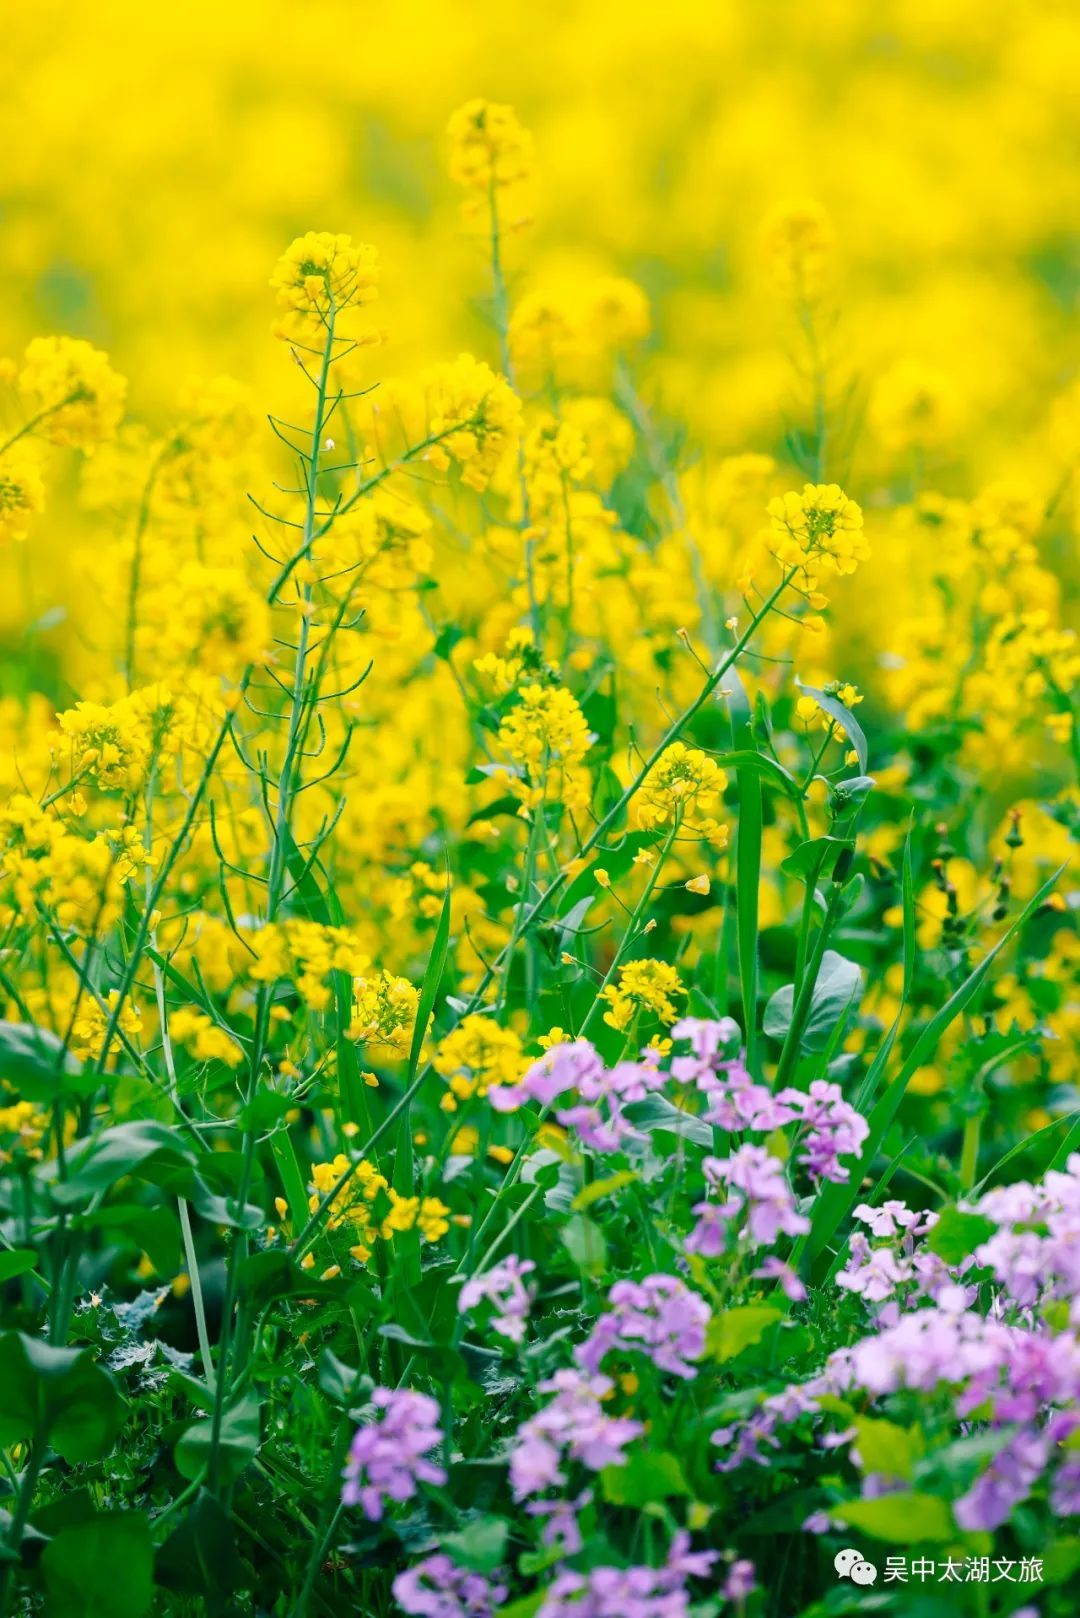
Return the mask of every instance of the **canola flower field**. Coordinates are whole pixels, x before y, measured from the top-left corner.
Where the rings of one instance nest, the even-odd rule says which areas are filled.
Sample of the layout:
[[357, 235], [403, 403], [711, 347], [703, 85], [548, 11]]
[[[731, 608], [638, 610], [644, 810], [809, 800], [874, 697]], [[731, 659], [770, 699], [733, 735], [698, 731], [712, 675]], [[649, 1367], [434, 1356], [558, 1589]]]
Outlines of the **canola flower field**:
[[1080, 168], [1075, 164], [1080, 18], [1054, 0], [848, 0], [508, 6], [265, 0], [165, 9], [39, 0], [4, 30], [0, 367], [0, 1618], [319, 1618], [827, 1618], [843, 1614], [1071, 1618], [1080, 1595], [1080, 1197], [1077, 536], [1080, 529]]

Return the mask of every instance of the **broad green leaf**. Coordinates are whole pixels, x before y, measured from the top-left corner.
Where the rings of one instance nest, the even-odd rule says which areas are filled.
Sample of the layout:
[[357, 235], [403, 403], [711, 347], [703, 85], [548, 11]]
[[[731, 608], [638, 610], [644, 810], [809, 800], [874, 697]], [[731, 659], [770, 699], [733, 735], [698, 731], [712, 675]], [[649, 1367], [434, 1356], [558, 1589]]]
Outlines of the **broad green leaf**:
[[910, 1481], [917, 1461], [925, 1451], [925, 1441], [919, 1429], [908, 1429], [886, 1420], [860, 1416], [855, 1423], [857, 1436], [853, 1447], [857, 1450], [862, 1471], [867, 1474], [880, 1474], [891, 1479]]
[[34, 1270], [37, 1260], [37, 1252], [32, 1249], [11, 1249], [0, 1252], [0, 1284]]
[[[222, 1483], [230, 1482], [240, 1475], [258, 1452], [260, 1436], [259, 1403], [252, 1397], [246, 1397], [226, 1410], [222, 1418], [219, 1439], [218, 1475]], [[177, 1469], [183, 1477], [193, 1480], [203, 1475], [209, 1468], [213, 1427], [212, 1418], [208, 1416], [190, 1424], [176, 1444], [175, 1457]]]
[[160, 1276], [174, 1275], [180, 1264], [180, 1233], [174, 1207], [149, 1207], [136, 1203], [110, 1204], [77, 1217], [82, 1228], [116, 1232], [147, 1254]]
[[696, 1144], [711, 1149], [713, 1142], [712, 1129], [699, 1118], [675, 1106], [660, 1094], [653, 1094], [640, 1101], [628, 1105], [625, 1110], [626, 1116], [636, 1129], [650, 1133], [660, 1131], [668, 1132], [692, 1141]]
[[799, 844], [781, 863], [781, 871], [813, 885], [829, 874], [842, 852], [854, 850], [855, 844], [852, 839], [823, 836]]
[[140, 1618], [149, 1611], [153, 1597], [153, 1550], [148, 1518], [137, 1512], [108, 1512], [62, 1529], [47, 1546], [40, 1561], [46, 1590], [48, 1618]]
[[784, 1317], [784, 1311], [774, 1306], [765, 1304], [749, 1304], [731, 1308], [713, 1316], [707, 1329], [706, 1339], [708, 1356], [718, 1362], [723, 1363], [734, 1358], [748, 1348], [757, 1344], [769, 1328]]
[[97, 1076], [87, 1075], [82, 1064], [74, 1058], [57, 1036], [48, 1029], [33, 1024], [0, 1021], [0, 1073], [27, 1101], [50, 1102], [65, 1094], [84, 1095], [91, 1094], [101, 1081]]
[[39, 1434], [69, 1463], [100, 1459], [111, 1448], [121, 1423], [124, 1405], [109, 1374], [95, 1362], [90, 1349], [56, 1347], [14, 1331], [0, 1337], [0, 1444], [7, 1445]]
[[634, 1450], [623, 1465], [606, 1467], [601, 1474], [601, 1487], [604, 1499], [611, 1504], [639, 1508], [668, 1498], [689, 1496], [692, 1492], [678, 1457], [670, 1452], [645, 1452]]
[[216, 1590], [232, 1591], [242, 1586], [245, 1577], [244, 1566], [237, 1552], [233, 1525], [227, 1513], [208, 1491], [200, 1490], [188, 1514], [159, 1549], [155, 1561], [155, 1579], [158, 1584], [181, 1594], [206, 1597]]
[[830, 1516], [885, 1543], [915, 1546], [929, 1542], [949, 1541], [956, 1538], [957, 1531], [948, 1502], [936, 1496], [915, 1492], [887, 1494], [876, 1498], [843, 1502], [829, 1508]]
[[510, 1525], [502, 1517], [486, 1515], [473, 1518], [461, 1531], [443, 1534], [440, 1539], [440, 1548], [452, 1557], [457, 1564], [477, 1572], [491, 1574], [503, 1563]]
[[796, 678], [795, 683], [799, 690], [812, 697], [825, 712], [842, 726], [852, 747], [856, 753], [861, 771], [865, 774], [868, 766], [868, 751], [866, 738], [852, 712], [835, 697]]
[[188, 1138], [172, 1126], [153, 1120], [143, 1119], [120, 1124], [105, 1130], [69, 1154], [67, 1179], [55, 1181], [51, 1188], [53, 1200], [62, 1206], [73, 1206], [107, 1190], [120, 1179], [132, 1174], [155, 1179], [147, 1170], [164, 1171], [166, 1179], [185, 1177], [185, 1171], [199, 1161], [200, 1153]]
[[955, 1265], [970, 1257], [975, 1248], [994, 1235], [998, 1227], [988, 1218], [952, 1206], [943, 1210], [938, 1221], [933, 1227], [927, 1239], [928, 1248], [950, 1265]]
[[577, 1213], [572, 1215], [559, 1229], [559, 1236], [575, 1264], [587, 1273], [598, 1274], [603, 1270], [607, 1257], [606, 1241], [600, 1228], [584, 1214]]
[[[825, 1048], [838, 1025], [860, 998], [862, 986], [862, 971], [860, 967], [834, 951], [826, 950], [823, 954], [808, 1013], [801, 1035], [801, 1049], [817, 1053]], [[770, 1037], [779, 1041], [785, 1039], [791, 1026], [795, 1000], [795, 986], [789, 983], [776, 991], [769, 1001], [764, 1015], [764, 1030]]]

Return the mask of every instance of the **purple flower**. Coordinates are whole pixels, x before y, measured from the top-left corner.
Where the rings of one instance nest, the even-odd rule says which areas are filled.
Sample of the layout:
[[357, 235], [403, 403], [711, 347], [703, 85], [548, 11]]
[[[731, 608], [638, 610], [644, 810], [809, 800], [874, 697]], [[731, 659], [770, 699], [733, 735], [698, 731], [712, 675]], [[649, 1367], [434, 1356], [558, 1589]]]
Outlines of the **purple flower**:
[[518, 1085], [492, 1088], [488, 1095], [495, 1109], [505, 1112], [516, 1110], [525, 1100], [532, 1099], [546, 1107], [568, 1092], [577, 1091], [576, 1103], [555, 1110], [555, 1117], [562, 1126], [576, 1133], [582, 1144], [599, 1153], [609, 1154], [622, 1148], [627, 1141], [646, 1138], [626, 1118], [625, 1107], [663, 1086], [667, 1077], [659, 1070], [657, 1053], [648, 1051], [639, 1062], [621, 1062], [608, 1070], [589, 1041], [581, 1040], [552, 1047], [532, 1065]]
[[801, 1302], [807, 1298], [807, 1289], [790, 1264], [774, 1256], [767, 1256], [753, 1274], [755, 1278], [776, 1279], [791, 1302]]
[[991, 1531], [1005, 1523], [1014, 1507], [1026, 1498], [1045, 1468], [1048, 1460], [1049, 1442], [1044, 1434], [1021, 1431], [1005, 1445], [967, 1493], [954, 1502], [954, 1513], [958, 1524], [967, 1531]]
[[424, 1618], [490, 1618], [506, 1599], [508, 1591], [505, 1585], [494, 1582], [483, 1574], [460, 1568], [446, 1554], [438, 1553], [427, 1557], [395, 1578], [392, 1587], [395, 1599], [404, 1612]]
[[667, 1561], [662, 1567], [634, 1566], [628, 1568], [596, 1567], [584, 1574], [570, 1571], [561, 1573], [547, 1591], [537, 1618], [688, 1618], [690, 1598], [686, 1585], [687, 1578], [708, 1576], [717, 1557], [715, 1552], [690, 1552], [689, 1535], [681, 1531], [674, 1536]]
[[545, 1407], [519, 1427], [510, 1459], [510, 1473], [515, 1499], [520, 1500], [566, 1483], [563, 1467], [567, 1460], [576, 1460], [593, 1472], [625, 1463], [624, 1447], [644, 1430], [639, 1421], [606, 1414], [601, 1402], [613, 1391], [613, 1383], [605, 1376], [590, 1376], [577, 1369], [563, 1369], [541, 1384], [538, 1391], [555, 1395]]
[[531, 1065], [515, 1086], [494, 1086], [487, 1092], [492, 1105], [500, 1112], [514, 1111], [527, 1100], [534, 1100], [544, 1107], [548, 1106], [560, 1096], [603, 1071], [603, 1061], [589, 1041], [581, 1040], [553, 1045]]
[[592, 1490], [584, 1490], [574, 1499], [532, 1500], [525, 1505], [526, 1515], [546, 1520], [541, 1531], [541, 1540], [546, 1549], [557, 1549], [561, 1558], [568, 1558], [577, 1554], [584, 1544], [580, 1526], [580, 1514], [593, 1498]]
[[780, 1233], [796, 1236], [810, 1231], [809, 1221], [797, 1212], [792, 1191], [785, 1177], [782, 1164], [763, 1147], [748, 1144], [743, 1146], [729, 1159], [707, 1158], [703, 1166], [707, 1179], [714, 1183], [725, 1181], [731, 1191], [740, 1194], [746, 1209], [748, 1231], [754, 1245], [771, 1246]]
[[701, 1202], [693, 1206], [693, 1213], [698, 1216], [698, 1222], [687, 1237], [684, 1245], [687, 1252], [696, 1253], [705, 1258], [719, 1257], [726, 1249], [732, 1220], [741, 1212], [742, 1203], [735, 1198], [722, 1203]]
[[725, 1599], [731, 1601], [744, 1600], [756, 1587], [756, 1568], [752, 1561], [745, 1559], [733, 1561], [723, 1588], [722, 1593]]
[[418, 1482], [441, 1484], [447, 1480], [444, 1468], [425, 1458], [428, 1452], [441, 1444], [443, 1435], [438, 1425], [439, 1407], [433, 1398], [410, 1390], [376, 1387], [370, 1403], [380, 1413], [377, 1420], [356, 1430], [343, 1474], [342, 1502], [346, 1505], [359, 1505], [369, 1520], [378, 1521], [383, 1517], [385, 1501], [402, 1502], [415, 1496]]
[[524, 1339], [531, 1296], [522, 1278], [536, 1269], [535, 1263], [530, 1260], [523, 1261], [512, 1255], [479, 1276], [472, 1277], [463, 1284], [458, 1303], [459, 1313], [469, 1313], [485, 1302], [491, 1304], [494, 1312], [491, 1321], [492, 1330], [512, 1343], [520, 1344]]
[[580, 1364], [590, 1373], [596, 1373], [608, 1352], [643, 1351], [658, 1369], [690, 1380], [696, 1374], [691, 1362], [700, 1359], [704, 1352], [710, 1312], [704, 1301], [677, 1277], [663, 1273], [647, 1276], [642, 1282], [620, 1281], [609, 1292], [609, 1310], [600, 1316], [590, 1336], [575, 1354]]
[[779, 1093], [777, 1100], [790, 1106], [806, 1128], [800, 1139], [799, 1161], [815, 1182], [826, 1180], [842, 1183], [849, 1179], [849, 1168], [839, 1166], [840, 1156], [859, 1157], [862, 1146], [869, 1133], [868, 1121], [845, 1101], [838, 1085], [826, 1080], [819, 1079], [811, 1082], [808, 1093], [790, 1087]]

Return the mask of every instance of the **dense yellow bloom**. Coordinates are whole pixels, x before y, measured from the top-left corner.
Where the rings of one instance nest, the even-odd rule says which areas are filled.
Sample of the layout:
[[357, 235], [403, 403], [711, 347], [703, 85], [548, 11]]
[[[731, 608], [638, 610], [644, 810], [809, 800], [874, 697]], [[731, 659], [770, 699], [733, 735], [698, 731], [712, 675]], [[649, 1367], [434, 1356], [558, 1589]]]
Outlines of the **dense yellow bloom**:
[[369, 1259], [376, 1240], [391, 1240], [395, 1234], [418, 1228], [424, 1240], [435, 1241], [447, 1233], [449, 1208], [439, 1199], [432, 1197], [402, 1197], [369, 1161], [363, 1160], [352, 1165], [346, 1154], [338, 1154], [333, 1160], [312, 1165], [312, 1191], [308, 1207], [314, 1215], [325, 1196], [345, 1177], [330, 1202], [325, 1227], [330, 1232], [345, 1230], [352, 1239], [349, 1250], [353, 1258], [362, 1263]]
[[174, 1042], [184, 1047], [198, 1061], [221, 1061], [231, 1068], [237, 1068], [244, 1060], [244, 1052], [232, 1036], [206, 1014], [188, 1006], [172, 1012], [169, 1019], [169, 1033]]
[[39, 429], [52, 443], [88, 450], [113, 437], [122, 418], [127, 386], [126, 381], [113, 370], [106, 354], [82, 340], [59, 336], [34, 338], [27, 347], [19, 377], [19, 387], [35, 415], [40, 417]]
[[517, 186], [531, 176], [533, 165], [533, 144], [531, 135], [521, 127], [513, 108], [476, 98], [461, 106], [450, 118], [447, 128], [449, 147], [449, 171], [452, 179], [466, 189], [486, 195]]
[[610, 1009], [604, 1013], [604, 1022], [621, 1031], [627, 1030], [639, 1012], [644, 1012], [669, 1027], [681, 1013], [675, 1000], [684, 998], [687, 993], [675, 968], [669, 964], [654, 958], [626, 962], [618, 970], [615, 981], [603, 989], [602, 998], [608, 1002]]
[[470, 1013], [439, 1043], [433, 1059], [434, 1070], [447, 1081], [448, 1092], [443, 1101], [444, 1108], [454, 1111], [459, 1100], [485, 1095], [492, 1086], [516, 1083], [526, 1065], [523, 1058], [521, 1041], [511, 1029], [500, 1027], [491, 1017]]
[[131, 789], [139, 784], [149, 756], [149, 739], [136, 704], [128, 697], [109, 706], [83, 701], [57, 716], [62, 739], [58, 738], [58, 750], [64, 746], [70, 753], [70, 774], [80, 782], [88, 781], [103, 789]]
[[351, 978], [361, 977], [371, 966], [370, 958], [351, 929], [297, 919], [259, 927], [250, 941], [256, 957], [249, 974], [255, 981], [269, 984], [285, 979], [293, 980], [301, 997], [312, 1011], [324, 1011], [333, 999], [332, 972], [343, 972]]
[[142, 1019], [138, 1009], [129, 997], [124, 1000], [117, 1016], [116, 1009], [120, 1001], [119, 991], [111, 990], [101, 1003], [84, 994], [72, 1030], [71, 1050], [82, 1060], [100, 1060], [105, 1050], [105, 1041], [111, 1024], [115, 1023], [115, 1031], [110, 1042], [109, 1057], [114, 1059], [120, 1050], [120, 1034], [132, 1039], [142, 1031]]
[[532, 392], [554, 384], [596, 386], [608, 383], [612, 359], [648, 336], [651, 324], [649, 301], [641, 288], [625, 277], [607, 276], [545, 290], [533, 290], [524, 294], [512, 312], [509, 336], [515, 371]]
[[428, 419], [428, 437], [433, 440], [425, 455], [429, 463], [444, 470], [452, 460], [458, 464], [464, 484], [481, 493], [494, 477], [509, 450], [515, 448], [520, 433], [521, 403], [506, 381], [470, 354], [462, 354], [455, 361], [434, 367], [424, 378]]
[[49, 1126], [48, 1114], [40, 1111], [31, 1102], [17, 1101], [0, 1107], [0, 1162], [8, 1163], [18, 1156], [41, 1157], [40, 1143]]
[[822, 567], [839, 575], [855, 573], [858, 563], [869, 557], [869, 548], [864, 537], [862, 510], [835, 484], [821, 485], [805, 484], [801, 493], [791, 491], [770, 501], [768, 507], [775, 553], [782, 566], [798, 568], [810, 591], [816, 590], [817, 571]]
[[677, 824], [682, 832], [700, 836], [718, 847], [726, 847], [728, 832], [716, 819], [727, 782], [726, 772], [706, 753], [676, 741], [668, 747], [646, 777], [633, 800], [633, 812], [637, 824], [644, 830], [665, 831]]
[[249, 665], [266, 659], [270, 646], [270, 614], [264, 598], [239, 568], [212, 566], [192, 560], [144, 596], [137, 638], [141, 667], [151, 662], [166, 672], [195, 664], [208, 674], [238, 679]]
[[399, 1053], [407, 1053], [412, 1038], [420, 992], [406, 979], [383, 970], [368, 972], [354, 979], [352, 1015], [349, 1037], [359, 1042], [387, 1046]]
[[[350, 341], [362, 340], [354, 324], [337, 325], [338, 316], [369, 306], [378, 296], [379, 266], [375, 248], [365, 243], [355, 243], [348, 234], [310, 231], [293, 241], [278, 261], [269, 282], [276, 293], [278, 306], [283, 313], [274, 331], [285, 340], [321, 349], [332, 317], [339, 336], [348, 335]], [[369, 332], [366, 341], [377, 340]]]
[[0, 457], [0, 542], [25, 539], [30, 528], [32, 518], [43, 510], [45, 505], [45, 491], [39, 464], [31, 448], [22, 442], [9, 447]]
[[550, 782], [552, 795], [560, 791], [567, 806], [580, 806], [587, 795], [587, 778], [580, 767], [593, 739], [578, 702], [563, 686], [531, 684], [519, 688], [518, 700], [504, 717], [498, 732], [498, 744], [522, 773], [520, 778], [511, 778], [511, 789], [519, 792], [527, 806], [535, 802], [546, 784]]

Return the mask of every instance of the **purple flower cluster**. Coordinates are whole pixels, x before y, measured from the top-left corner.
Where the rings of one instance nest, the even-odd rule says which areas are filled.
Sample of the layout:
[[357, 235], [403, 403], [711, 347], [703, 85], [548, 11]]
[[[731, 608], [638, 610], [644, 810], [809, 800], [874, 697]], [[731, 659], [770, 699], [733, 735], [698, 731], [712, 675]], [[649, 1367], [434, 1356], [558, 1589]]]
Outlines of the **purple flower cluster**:
[[624, 1108], [663, 1087], [667, 1076], [659, 1071], [657, 1053], [647, 1052], [641, 1062], [623, 1061], [608, 1070], [589, 1040], [580, 1040], [551, 1047], [528, 1069], [517, 1085], [494, 1087], [488, 1092], [490, 1101], [497, 1111], [512, 1112], [530, 1099], [545, 1108], [570, 1091], [577, 1091], [577, 1103], [556, 1109], [555, 1116], [560, 1125], [574, 1132], [583, 1145], [603, 1155], [620, 1150], [628, 1141], [645, 1139], [626, 1117]]
[[767, 1133], [794, 1123], [799, 1123], [798, 1160], [815, 1183], [825, 1180], [845, 1182], [850, 1171], [840, 1163], [840, 1157], [858, 1157], [870, 1129], [865, 1119], [845, 1101], [838, 1085], [823, 1079], [814, 1080], [807, 1092], [788, 1087], [774, 1095], [767, 1087], [754, 1081], [744, 1065], [741, 1054], [725, 1055], [738, 1031], [731, 1019], [716, 1021], [688, 1018], [674, 1025], [673, 1035], [690, 1043], [691, 1054], [674, 1057], [670, 1072], [677, 1081], [694, 1085], [707, 1098], [705, 1121], [732, 1133], [751, 1131]]
[[955, 1272], [934, 1254], [916, 1245], [939, 1220], [934, 1212], [916, 1213], [897, 1200], [889, 1200], [876, 1207], [861, 1203], [854, 1211], [854, 1217], [867, 1226], [873, 1235], [884, 1240], [882, 1245], [873, 1246], [862, 1232], [855, 1231], [850, 1238], [848, 1263], [836, 1275], [836, 1284], [873, 1305], [889, 1303], [877, 1318], [886, 1325], [899, 1317], [894, 1302], [903, 1291], [907, 1307], [925, 1297], [946, 1305], [958, 1300], [965, 1307], [974, 1302], [975, 1292], [957, 1288]]
[[690, 1608], [689, 1577], [707, 1577], [718, 1555], [713, 1552], [692, 1552], [689, 1548], [689, 1535], [682, 1531], [675, 1535], [666, 1563], [662, 1567], [636, 1566], [625, 1568], [599, 1566], [586, 1573], [562, 1571], [547, 1591], [537, 1618], [687, 1618]]
[[568, 1460], [578, 1462], [593, 1472], [625, 1463], [624, 1447], [645, 1430], [637, 1420], [606, 1414], [602, 1402], [614, 1389], [608, 1377], [588, 1374], [576, 1369], [563, 1369], [541, 1384], [538, 1391], [555, 1395], [546, 1406], [519, 1427], [510, 1459], [510, 1475], [515, 1497], [518, 1501], [566, 1483], [563, 1467]]
[[470, 1313], [486, 1303], [492, 1307], [491, 1330], [513, 1343], [520, 1345], [524, 1339], [532, 1295], [522, 1279], [537, 1268], [534, 1262], [511, 1255], [485, 1272], [467, 1280], [462, 1287], [458, 1303], [459, 1313]]
[[396, 1577], [392, 1587], [395, 1600], [405, 1613], [423, 1618], [490, 1618], [506, 1599], [508, 1591], [505, 1585], [494, 1582], [483, 1574], [458, 1567], [449, 1556], [440, 1553], [428, 1556]]
[[975, 1264], [990, 1269], [1012, 1302], [1023, 1308], [1054, 1298], [1070, 1301], [1072, 1325], [1080, 1328], [1080, 1153], [1069, 1156], [1065, 1171], [1050, 1171], [1038, 1185], [1024, 1182], [992, 1189], [974, 1204], [973, 1211], [997, 1223], [999, 1231], [975, 1250]]
[[428, 1396], [408, 1389], [375, 1388], [370, 1402], [379, 1414], [378, 1419], [358, 1429], [353, 1438], [343, 1475], [342, 1501], [346, 1505], [358, 1505], [370, 1521], [381, 1520], [386, 1501], [402, 1502], [416, 1495], [418, 1482], [441, 1484], [447, 1480], [444, 1469], [425, 1457], [442, 1442], [438, 1403]]
[[[716, 1430], [712, 1441], [726, 1451], [718, 1464], [725, 1472], [746, 1461], [768, 1464], [761, 1446], [778, 1447], [777, 1428], [820, 1411], [819, 1398], [860, 1392], [878, 1400], [906, 1389], [926, 1393], [950, 1390], [957, 1424], [979, 1417], [1009, 1436], [987, 1469], [954, 1505], [958, 1523], [967, 1528], [993, 1529], [1026, 1497], [1071, 1433], [1080, 1427], [1080, 1343], [1073, 1334], [992, 1319], [964, 1308], [960, 1299], [949, 1299], [950, 1307], [935, 1305], [902, 1313], [896, 1322], [833, 1354], [819, 1376], [769, 1397], [747, 1422]], [[1056, 1497], [1073, 1498], [1077, 1485], [1066, 1458], [1053, 1484]]]
[[800, 1120], [798, 1160], [814, 1183], [825, 1180], [841, 1183], [848, 1181], [850, 1170], [840, 1164], [840, 1157], [858, 1158], [869, 1132], [867, 1120], [844, 1100], [839, 1087], [830, 1081], [818, 1079], [811, 1082], [808, 1092], [786, 1089], [779, 1093], [778, 1100], [792, 1106]]
[[700, 1221], [687, 1239], [686, 1248], [707, 1257], [718, 1256], [726, 1244], [728, 1222], [744, 1214], [748, 1234], [754, 1246], [771, 1246], [781, 1233], [791, 1236], [802, 1235], [810, 1229], [808, 1220], [797, 1211], [794, 1197], [780, 1161], [761, 1146], [745, 1144], [728, 1159], [707, 1157], [703, 1165], [706, 1181], [713, 1187], [726, 1186], [730, 1194], [724, 1203], [701, 1202], [693, 1208]]
[[659, 1370], [690, 1380], [696, 1374], [692, 1363], [704, 1355], [710, 1311], [705, 1302], [676, 1276], [661, 1273], [648, 1276], [641, 1282], [619, 1281], [609, 1290], [609, 1309], [600, 1315], [589, 1338], [576, 1351], [577, 1360], [587, 1372], [595, 1375], [608, 1353], [639, 1351], [645, 1354]]

